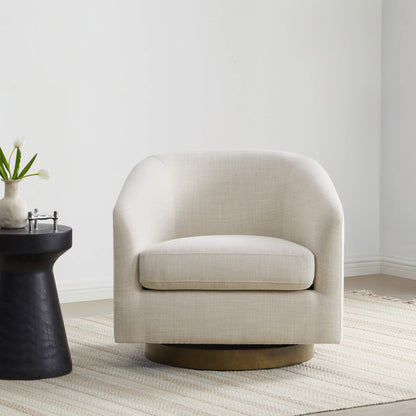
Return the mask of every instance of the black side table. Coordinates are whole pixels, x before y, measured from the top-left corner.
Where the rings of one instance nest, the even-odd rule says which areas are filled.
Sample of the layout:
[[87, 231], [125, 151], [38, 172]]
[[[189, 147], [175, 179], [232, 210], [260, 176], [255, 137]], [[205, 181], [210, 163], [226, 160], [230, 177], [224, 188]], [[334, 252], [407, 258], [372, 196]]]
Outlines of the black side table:
[[72, 364], [53, 273], [53, 265], [58, 258], [72, 246], [72, 228], [60, 224], [54, 233], [52, 225], [40, 224], [39, 229], [29, 232], [28, 228], [8, 230], [0, 228], [0, 379], [20, 379], [25, 380], [57, 377], [71, 372]]

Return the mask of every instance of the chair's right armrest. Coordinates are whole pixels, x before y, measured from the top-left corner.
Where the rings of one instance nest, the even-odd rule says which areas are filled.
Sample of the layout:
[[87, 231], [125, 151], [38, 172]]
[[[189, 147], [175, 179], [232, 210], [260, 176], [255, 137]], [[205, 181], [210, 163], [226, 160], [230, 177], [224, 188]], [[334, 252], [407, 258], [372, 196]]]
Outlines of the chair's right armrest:
[[288, 190], [286, 194], [284, 222], [286, 238], [308, 248], [314, 253], [316, 270], [315, 272], [314, 289], [326, 296], [335, 299], [342, 300], [343, 292], [343, 276], [344, 218], [342, 206], [334, 186], [326, 171], [316, 162], [308, 158], [299, 157], [300, 161], [290, 173], [288, 180]]
[[115, 303], [120, 299], [142, 289], [139, 280], [138, 256], [141, 251], [154, 244], [174, 238], [175, 229], [174, 203], [169, 174], [164, 164], [156, 157], [149, 157], [137, 165], [132, 171], [125, 182], [114, 209], [113, 214], [114, 248], [114, 295]]

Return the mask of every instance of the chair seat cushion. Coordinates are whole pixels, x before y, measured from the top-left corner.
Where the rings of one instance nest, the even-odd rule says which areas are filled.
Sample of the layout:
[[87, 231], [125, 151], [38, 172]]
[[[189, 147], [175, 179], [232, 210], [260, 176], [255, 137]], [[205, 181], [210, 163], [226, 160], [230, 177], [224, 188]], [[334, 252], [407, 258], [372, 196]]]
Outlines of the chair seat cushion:
[[304, 290], [311, 286], [314, 279], [315, 269], [314, 254], [305, 247], [286, 240], [271, 237], [248, 235], [209, 235], [174, 239], [155, 245], [139, 254], [139, 273], [141, 285], [146, 288], [160, 290]]

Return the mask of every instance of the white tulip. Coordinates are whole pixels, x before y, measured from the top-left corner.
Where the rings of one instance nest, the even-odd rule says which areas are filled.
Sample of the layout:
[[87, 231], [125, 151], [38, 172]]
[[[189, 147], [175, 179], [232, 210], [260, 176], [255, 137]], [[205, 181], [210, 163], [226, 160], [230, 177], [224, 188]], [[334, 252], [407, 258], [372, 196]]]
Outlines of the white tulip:
[[23, 138], [16, 138], [16, 140], [14, 142], [14, 147], [16, 148], [20, 148], [20, 150], [23, 146], [25, 142], [25, 139]]
[[43, 179], [48, 180], [50, 177], [50, 173], [48, 169], [40, 169], [38, 173], [39, 177]]

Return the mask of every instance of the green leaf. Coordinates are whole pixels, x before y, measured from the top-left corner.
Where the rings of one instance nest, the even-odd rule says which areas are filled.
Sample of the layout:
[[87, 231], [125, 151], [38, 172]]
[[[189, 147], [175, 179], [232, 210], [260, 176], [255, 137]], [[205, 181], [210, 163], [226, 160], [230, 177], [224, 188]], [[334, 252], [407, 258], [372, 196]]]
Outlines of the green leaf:
[[37, 152], [23, 169], [19, 175], [18, 175], [17, 179], [22, 179], [27, 172], [28, 172], [31, 167], [37, 156]]
[[4, 154], [2, 149], [1, 148], [0, 146], [0, 159], [6, 168], [10, 175], [10, 168], [7, 160]]
[[14, 180], [16, 180], [18, 176], [18, 173], [20, 165], [21, 157], [21, 153], [20, 148], [17, 148], [15, 163], [14, 170], [12, 178]]
[[4, 180], [8, 180], [8, 178], [7, 174], [4, 169], [3, 163], [1, 163], [0, 166], [0, 175]]

